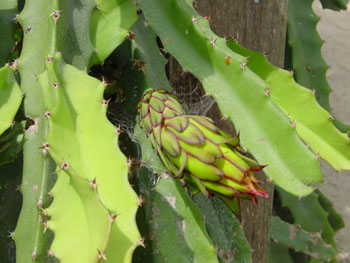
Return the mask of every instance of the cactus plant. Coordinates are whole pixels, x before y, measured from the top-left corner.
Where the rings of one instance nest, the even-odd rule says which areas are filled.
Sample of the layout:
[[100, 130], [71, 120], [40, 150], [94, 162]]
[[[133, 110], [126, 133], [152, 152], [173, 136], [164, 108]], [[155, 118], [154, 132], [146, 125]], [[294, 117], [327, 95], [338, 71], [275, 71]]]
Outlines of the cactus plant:
[[18, 84], [15, 79], [13, 72], [8, 65], [0, 69], [0, 96], [1, 94], [0, 101], [0, 114], [1, 118], [0, 125], [0, 135], [7, 129], [12, 125], [15, 125], [12, 122], [20, 106], [22, 99], [22, 94]]
[[23, 160], [21, 156], [14, 161], [15, 162], [0, 165], [0, 170], [0, 219], [1, 223], [0, 228], [0, 258], [1, 262], [15, 262], [16, 257], [15, 256], [16, 249], [14, 240], [11, 238], [14, 231], [21, 207], [22, 202], [20, 193], [18, 190], [18, 186], [21, 180], [22, 168], [21, 164]]
[[[30, 262], [157, 262], [182, 260], [186, 262], [251, 262], [250, 247], [242, 232], [242, 223], [231, 213], [237, 211], [227, 197], [236, 196], [255, 199], [255, 195], [267, 196], [251, 172], [263, 168], [251, 158], [266, 166], [263, 170], [281, 190], [282, 205], [288, 207], [295, 219], [288, 224], [274, 219], [273, 238], [281, 242], [272, 245], [272, 251], [281, 248], [287, 261], [291, 256], [285, 252], [287, 245], [311, 255], [319, 252], [317, 259], [333, 259], [335, 251], [334, 234], [343, 224], [325, 196], [318, 192], [313, 193], [313, 185], [322, 181], [318, 155], [338, 170], [350, 168], [349, 139], [335, 129], [326, 111], [318, 107], [311, 92], [293, 82], [289, 74], [270, 65], [260, 54], [251, 52], [226, 39], [220, 38], [211, 31], [208, 19], [202, 17], [193, 9], [191, 0], [105, 1], [96, 0], [66, 1], [26, 0], [22, 11], [17, 15], [17, 1], [8, 0], [0, 8], [2, 42], [0, 50], [0, 63], [12, 62], [0, 69], [0, 167], [1, 222], [1, 234], [8, 227], [17, 249], [14, 253], [12, 238], [0, 243], [2, 253], [8, 243], [11, 247], [10, 254], [1, 254], [5, 261], [25, 263]], [[212, 122], [205, 117], [185, 115], [179, 103], [170, 94], [172, 90], [167, 77], [166, 63], [169, 53], [177, 59], [184, 69], [196, 76], [203, 85], [208, 97], [212, 96], [218, 104], [224, 119], [232, 121], [240, 135], [240, 148], [232, 141], [230, 136], [214, 127]], [[169, 141], [157, 152], [138, 124], [136, 107], [141, 98], [141, 122], [156, 147], [157, 138], [152, 136], [157, 126], [151, 127], [149, 117], [143, 110], [167, 104], [176, 116], [162, 118], [163, 138]], [[191, 143], [194, 138], [214, 140], [213, 152], [206, 155], [209, 166], [200, 162], [194, 167], [176, 157], [171, 151], [179, 144], [189, 153], [203, 157]], [[204, 195], [191, 196], [173, 175], [180, 175], [181, 167], [202, 180], [190, 187], [192, 194], [201, 191], [218, 195], [207, 200]], [[220, 180], [220, 187], [231, 184], [230, 193], [211, 185], [215, 174], [208, 172], [216, 165], [241, 183]], [[286, 229], [294, 224], [301, 224], [296, 234], [307, 248], [286, 239]], [[13, 191], [22, 171], [22, 183], [20, 188], [23, 200], [20, 215], [17, 222], [18, 211], [10, 208], [20, 203], [19, 195]], [[226, 149], [241, 172], [221, 162]], [[314, 247], [305, 237], [320, 230], [322, 239]], [[164, 136], [169, 122], [181, 140], [172, 140]], [[24, 37], [14, 46], [15, 28], [21, 28]], [[306, 219], [318, 215], [318, 228], [311, 228]], [[154, 106], [149, 97], [165, 96], [168, 102], [159, 102]], [[306, 218], [300, 217], [300, 209], [310, 209]], [[282, 83], [292, 87], [287, 95], [281, 88]], [[193, 178], [188, 172], [185, 176], [188, 187]], [[197, 131], [194, 137], [186, 136], [190, 129]], [[247, 151], [252, 154], [250, 159], [237, 150]], [[178, 126], [176, 120], [185, 122], [185, 127]], [[146, 90], [167, 90], [151, 94]], [[298, 202], [294, 200], [310, 194]]]
[[[321, 53], [321, 48], [324, 42], [320, 37], [316, 29], [316, 25], [320, 19], [313, 10], [312, 7], [313, 0], [303, 1], [298, 0], [294, 1], [289, 1], [288, 12], [287, 47], [286, 45], [287, 53], [287, 65], [293, 74], [297, 82], [303, 86], [309, 88], [314, 94], [319, 104], [329, 112], [331, 109], [329, 103], [329, 96], [331, 89], [326, 78], [326, 72], [328, 67]], [[324, 8], [328, 8], [336, 10], [347, 8], [347, 0], [320, 0]], [[343, 132], [348, 132], [350, 128], [348, 125], [343, 124], [332, 115], [329, 115], [339, 130]]]
[[[338, 252], [334, 239], [336, 231], [344, 227], [344, 222], [341, 217], [334, 209], [327, 197], [317, 190], [310, 195], [300, 200], [279, 188], [276, 188], [277, 196], [274, 207], [274, 213], [288, 222], [284, 222], [279, 218], [273, 218], [271, 222], [271, 239], [275, 246], [279, 246], [284, 251], [283, 247], [288, 247], [295, 251], [301, 252], [309, 256], [318, 262], [337, 262]], [[283, 252], [287, 258], [290, 254], [287, 250]], [[289, 231], [290, 234], [282, 234], [283, 231]], [[310, 262], [307, 260], [305, 261], [301, 260], [298, 262]]]
[[98, 63], [102, 63], [112, 52], [113, 50], [123, 42], [130, 28], [136, 21], [138, 17], [137, 12], [137, 6], [130, 1], [126, 0], [112, 1], [104, 1], [98, 0], [94, 2], [97, 4], [91, 16], [90, 27], [90, 32], [92, 44], [95, 49], [95, 51], [90, 60], [89, 65], [91, 66]]
[[[62, 262], [92, 262], [99, 258], [106, 258], [113, 263], [119, 260], [128, 261], [131, 257], [133, 249], [137, 244], [139, 237], [134, 217], [138, 206], [137, 198], [127, 181], [128, 161], [116, 147], [118, 133], [108, 121], [105, 116], [107, 103], [103, 99], [103, 92], [105, 87], [102, 83], [71, 66], [61, 64], [61, 55], [56, 55], [48, 66], [47, 75], [43, 74], [41, 80], [42, 88], [48, 99], [46, 103], [48, 112], [50, 112], [49, 121], [50, 130], [43, 145], [44, 149], [52, 156], [58, 166], [58, 181], [52, 191], [53, 203], [46, 211], [51, 218], [47, 223], [49, 228], [56, 234], [50, 251]], [[76, 238], [76, 247], [64, 242], [71, 235], [73, 230]], [[85, 97], [79, 93], [80, 85], [84, 86], [86, 93]], [[98, 131], [102, 132], [101, 136], [96, 136], [101, 140], [91, 140], [92, 136], [98, 135]], [[71, 211], [66, 211], [67, 202], [71, 203]], [[74, 216], [79, 208], [81, 217]], [[69, 221], [72, 225], [72, 229], [66, 228]], [[111, 252], [118, 243], [118, 251]], [[82, 251], [83, 257], [75, 252]], [[92, 236], [96, 243], [90, 243]], [[118, 184], [118, 192], [113, 188]], [[89, 211], [84, 212], [86, 207], [90, 207]], [[64, 189], [65, 195], [60, 195]], [[78, 241], [85, 240], [85, 244]], [[56, 83], [57, 87], [51, 84]], [[124, 202], [117, 201], [124, 199]], [[75, 227], [80, 224], [80, 228]], [[84, 128], [88, 125], [89, 129]]]
[[[320, 18], [312, 11], [312, 4], [313, 0], [308, 1], [290, 1], [288, 8], [288, 45], [292, 47], [291, 65], [298, 83], [311, 90], [315, 90], [315, 96], [320, 105], [329, 111], [330, 109], [329, 101], [328, 97], [331, 90], [326, 79], [326, 71], [328, 67], [321, 55], [321, 48], [323, 42], [316, 30], [316, 25]], [[313, 37], [309, 37], [311, 33]], [[308, 43], [305, 39], [309, 39]], [[304, 10], [301, 13], [300, 10]]]
[[[285, 157], [277, 164], [268, 166], [263, 170], [272, 180], [276, 184], [298, 195], [307, 195], [313, 190], [307, 184], [321, 182], [322, 178], [320, 169], [317, 163], [316, 156], [312, 154], [300, 140], [286, 118], [265, 93], [266, 83], [257, 78], [255, 74], [246, 66], [248, 59], [235, 53], [228, 48], [224, 39], [213, 34], [209, 28], [208, 21], [198, 15], [187, 1], [174, 1], [164, 2], [152, 0], [145, 2], [137, 2], [143, 10], [146, 20], [160, 37], [166, 50], [174, 55], [183, 67], [201, 80], [207, 93], [215, 98], [224, 116], [235, 123], [235, 127], [239, 130], [242, 147], [244, 147], [255, 156], [258, 162], [264, 165], [272, 162], [276, 153], [274, 144], [280, 146], [278, 154], [280, 159], [282, 153], [288, 154], [288, 158], [299, 161], [285, 163]], [[237, 86], [232, 86], [237, 77], [241, 80]], [[279, 126], [284, 128], [276, 130], [267, 128]], [[297, 177], [303, 174], [308, 174], [307, 178]], [[184, 17], [180, 22], [177, 17]], [[205, 59], [212, 56], [211, 61]], [[196, 48], [190, 43], [196, 43]], [[244, 90], [238, 87], [245, 86]], [[278, 140], [283, 139], [283, 144]], [[249, 98], [249, 94], [255, 95]], [[224, 110], [230, 106], [230, 110]], [[197, 67], [200, 63], [201, 67]]]
[[0, 45], [0, 67], [4, 66], [5, 63], [9, 62], [10, 54], [15, 44], [15, 23], [14, 18], [17, 11], [17, 1], [13, 0], [5, 0], [1, 2], [0, 11], [0, 31], [2, 38]]
[[[270, 64], [262, 53], [250, 51], [241, 47], [234, 41], [230, 41], [228, 44], [231, 49], [244, 56], [250, 56], [247, 65], [260, 77], [267, 82], [268, 88], [266, 91], [273, 101], [282, 109], [284, 113], [288, 115], [292, 125], [302, 140], [317, 154], [322, 158], [325, 158], [333, 167], [336, 171], [346, 170], [350, 168], [350, 163], [348, 157], [350, 150], [349, 140], [347, 135], [338, 131], [332, 123], [332, 119], [328, 112], [324, 110], [319, 106], [314, 98], [315, 93], [297, 84], [293, 79], [292, 75], [288, 72], [277, 68]], [[317, 132], [320, 137], [311, 136]], [[288, 90], [293, 89], [292, 95]], [[309, 114], [305, 115], [305, 109]], [[291, 101], [291, 96], [294, 96]], [[318, 118], [313, 117], [318, 116]]]
[[336, 258], [336, 250], [331, 246], [327, 246], [322, 239], [321, 235], [318, 233], [309, 233], [303, 230], [300, 225], [295, 225], [289, 224], [283, 221], [277, 217], [272, 217], [271, 224], [271, 239], [276, 243], [282, 244], [291, 248], [299, 252], [303, 252], [313, 257], [324, 261], [331, 260]]
[[[204, 221], [198, 208], [191, 200], [179, 181], [167, 176], [156, 185], [154, 189], [150, 189], [148, 184], [149, 180], [148, 170], [143, 166], [139, 171], [140, 191], [144, 199], [143, 206], [147, 206], [145, 216], [151, 230], [144, 233], [150, 236], [145, 244], [146, 248], [150, 246], [152, 250], [145, 254], [149, 257], [154, 258], [152, 261], [160, 261], [175, 262], [179, 260], [186, 262], [217, 262], [217, 253], [211, 240], [206, 232]], [[137, 261], [143, 263], [146, 256], [141, 254]], [[178, 256], [174, 257], [175, 252]]]
[[[215, 245], [218, 259], [222, 262], [251, 262], [250, 250], [252, 250], [243, 233], [242, 225], [237, 218], [221, 199], [214, 197], [207, 201], [204, 195], [198, 195], [193, 199], [200, 210], [200, 214], [190, 201], [186, 192], [177, 179], [171, 178], [170, 179], [163, 164], [159, 158], [155, 156], [155, 150], [143, 131], [136, 125], [134, 134], [138, 139], [142, 148], [141, 159], [148, 168], [142, 167], [138, 171], [135, 183], [140, 187], [139, 191], [144, 200], [138, 218], [138, 224], [141, 232], [145, 238], [145, 242], [146, 250], [140, 248], [134, 252], [134, 262], [142, 262], [146, 259], [152, 262], [164, 258], [169, 260], [173, 260], [174, 247], [169, 245], [166, 239], [162, 239], [162, 235], [168, 232], [179, 231], [179, 226], [187, 225], [187, 221], [197, 220], [201, 221], [201, 217], [205, 218], [206, 231]], [[177, 200], [181, 195], [184, 201], [176, 202], [176, 208], [164, 213], [162, 209], [157, 209], [159, 205], [163, 205], [165, 200], [159, 199], [160, 192], [167, 196], [170, 189], [172, 193], [177, 195]], [[175, 237], [179, 242], [181, 247], [185, 250], [187, 241], [191, 244], [192, 240], [186, 240], [184, 236], [180, 234]], [[160, 179], [153, 173], [156, 172], [166, 178], [167, 183], [156, 183]], [[183, 253], [182, 257], [187, 261], [192, 261], [193, 257], [192, 253]], [[166, 220], [169, 216], [169, 212], [172, 219], [168, 219], [174, 224], [160, 224], [158, 220]], [[192, 219], [183, 205], [192, 209]], [[208, 251], [211, 251], [211, 245], [209, 241]], [[186, 216], [188, 219], [184, 221], [180, 220]], [[187, 229], [190, 231], [195, 231], [195, 229]]]
[[337, 11], [344, 10], [348, 9], [347, 8], [348, 0], [320, 0], [323, 7], [324, 8], [326, 8]]
[[24, 121], [13, 124], [13, 127], [9, 128], [4, 134], [0, 136], [0, 165], [1, 165], [15, 161], [15, 160], [22, 149], [23, 140], [24, 128]]

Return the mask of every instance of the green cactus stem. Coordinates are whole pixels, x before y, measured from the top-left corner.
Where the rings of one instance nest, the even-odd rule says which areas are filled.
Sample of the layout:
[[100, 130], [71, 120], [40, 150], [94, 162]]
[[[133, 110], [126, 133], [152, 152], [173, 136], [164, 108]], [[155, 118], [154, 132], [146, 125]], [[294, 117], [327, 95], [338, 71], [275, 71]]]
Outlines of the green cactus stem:
[[144, 221], [139, 224], [146, 224], [148, 231], [144, 233], [146, 251], [142, 255], [142, 248], [133, 258], [138, 262], [144, 262], [146, 257], [152, 262], [176, 262], [180, 260], [184, 262], [217, 262], [217, 253], [211, 240], [206, 231], [203, 217], [199, 209], [192, 201], [180, 182], [163, 173], [162, 177], [155, 186], [149, 183], [152, 172], [145, 167], [141, 167], [138, 173], [137, 179], [140, 186], [140, 191], [144, 201], [141, 208], [145, 213]]
[[138, 17], [137, 12], [138, 7], [129, 0], [95, 0], [96, 6], [92, 14], [90, 22], [90, 35], [92, 44], [95, 48], [95, 51], [90, 60], [89, 67], [95, 64], [103, 62], [112, 52], [119, 45], [127, 38], [131, 27], [136, 21]]
[[326, 78], [326, 73], [328, 66], [322, 56], [321, 51], [321, 47], [324, 42], [320, 37], [316, 29], [316, 26], [320, 18], [315, 14], [312, 8], [313, 0], [295, 0], [289, 1], [288, 10], [288, 28], [287, 32], [288, 38], [288, 44], [291, 50], [291, 65], [295, 75], [296, 81], [303, 86], [316, 91], [315, 96], [319, 104], [328, 111], [330, 110], [329, 99], [329, 94], [331, 89]]
[[[303, 143], [298, 137], [287, 118], [265, 93], [266, 83], [258, 77], [246, 66], [248, 59], [239, 55], [228, 48], [224, 39], [218, 37], [211, 31], [207, 20], [199, 16], [192, 7], [192, 1], [178, 0], [165, 1], [155, 0], [148, 1], [136, 1], [144, 12], [146, 21], [159, 36], [165, 49], [173, 55], [185, 70], [189, 71], [201, 81], [206, 92], [215, 98], [223, 116], [233, 122], [240, 135], [241, 144], [262, 164], [268, 164], [264, 171], [273, 181], [277, 185], [296, 195], [308, 195], [313, 189], [306, 184], [321, 182], [322, 177], [317, 158]], [[271, 129], [271, 127], [278, 127], [278, 129]], [[278, 151], [275, 150], [278, 144]]]
[[326, 8], [329, 9], [337, 11], [343, 10], [347, 10], [347, 8], [348, 0], [320, 0], [323, 8], [326, 9]]
[[271, 227], [270, 231], [273, 242], [285, 245], [297, 252], [302, 252], [309, 255], [313, 258], [324, 261], [335, 259], [337, 252], [332, 246], [328, 245], [323, 241], [320, 233], [312, 233], [304, 231], [301, 226], [297, 225], [289, 224], [283, 221], [278, 217], [273, 216], [271, 219]]
[[268, 86], [264, 91], [281, 109], [290, 120], [291, 124], [295, 129], [300, 138], [321, 158], [325, 159], [336, 171], [346, 170], [350, 169], [350, 141], [347, 135], [342, 133], [336, 128], [332, 122], [332, 115], [322, 108], [316, 101], [314, 92], [301, 86], [295, 82], [292, 75], [288, 72], [278, 68], [269, 63], [265, 56], [259, 52], [250, 51], [238, 45], [236, 41], [228, 41], [228, 46], [236, 52], [244, 56], [249, 56], [249, 60], [246, 65], [266, 82]]
[[[334, 238], [336, 231], [343, 227], [344, 227], [344, 223], [340, 216], [332, 208], [326, 200], [325, 196], [318, 191], [314, 192], [308, 196], [299, 200], [298, 198], [293, 196], [279, 188], [275, 188], [281, 201], [282, 206], [289, 209], [294, 219], [293, 223], [300, 225], [305, 231], [314, 233], [316, 232], [320, 233], [322, 238], [324, 242], [331, 245], [336, 249]], [[333, 219], [332, 221], [329, 221], [329, 217]], [[326, 206], [322, 206], [326, 204]]]
[[13, 162], [17, 157], [23, 146], [23, 142], [25, 123], [23, 120], [22, 122], [18, 122], [13, 125], [13, 127], [9, 128], [5, 133], [0, 136], [0, 165]]
[[[128, 181], [128, 168], [131, 164], [121, 152], [118, 147], [118, 130], [106, 119], [107, 101], [103, 99], [104, 84], [72, 66], [63, 64], [60, 54], [56, 54], [52, 62], [47, 65], [47, 71], [40, 76], [40, 82], [45, 95], [47, 108], [49, 112], [49, 121], [50, 129], [46, 138], [44, 147], [58, 166], [58, 182], [52, 191], [54, 200], [51, 206], [47, 209], [47, 214], [52, 217], [47, 223], [49, 229], [53, 229], [55, 237], [49, 251], [63, 263], [74, 262], [88, 263], [103, 260], [110, 262], [130, 262], [133, 251], [138, 244], [139, 235], [135, 220], [136, 213], [138, 206], [138, 199]], [[76, 241], [71, 244], [66, 242], [72, 235]], [[65, 226], [69, 221], [73, 227]]]
[[16, 229], [13, 235], [16, 245], [16, 258], [18, 262], [31, 263], [34, 259], [37, 262], [47, 262], [47, 254], [52, 238], [50, 231], [44, 232], [42, 209], [50, 200], [47, 195], [48, 191], [54, 183], [56, 176], [50, 173], [55, 171], [56, 166], [49, 156], [43, 154], [42, 145], [48, 129], [48, 122], [44, 115], [45, 109], [42, 95], [37, 78], [45, 69], [45, 62], [49, 54], [53, 52], [55, 37], [55, 24], [50, 14], [57, 9], [56, 3], [51, 1], [47, 1], [27, 0], [25, 4], [24, 8], [17, 18], [22, 25], [24, 37], [21, 55], [18, 61], [18, 68], [21, 78], [21, 88], [24, 95], [24, 113], [28, 120], [28, 128], [24, 135], [23, 156], [23, 174], [21, 188], [23, 198], [23, 202], [21, 212]]
[[14, 47], [15, 43], [15, 15], [18, 11], [17, 10], [18, 0], [2, 0], [0, 8], [0, 33], [1, 37], [0, 48], [0, 67], [4, 66], [5, 63], [9, 62], [10, 53]]
[[13, 121], [16, 114], [21, 104], [22, 100], [22, 93], [19, 86], [16, 81], [12, 70], [9, 66], [5, 66], [0, 69], [0, 135], [9, 127], [14, 125]]

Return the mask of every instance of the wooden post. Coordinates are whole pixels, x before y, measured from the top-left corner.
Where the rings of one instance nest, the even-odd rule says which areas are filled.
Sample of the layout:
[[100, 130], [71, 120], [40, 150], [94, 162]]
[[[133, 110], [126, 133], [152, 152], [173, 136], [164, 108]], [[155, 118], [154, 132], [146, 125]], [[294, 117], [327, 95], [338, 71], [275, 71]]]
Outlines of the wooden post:
[[[283, 67], [286, 31], [287, 11], [287, 0], [197, 0], [192, 4], [202, 16], [210, 16], [212, 30], [219, 36], [233, 37], [243, 46], [252, 50], [261, 51], [266, 55], [270, 62], [279, 67]], [[267, 263], [269, 254], [269, 231], [272, 208], [273, 185], [267, 181], [262, 172], [258, 177], [261, 180], [265, 181], [263, 187], [269, 194], [272, 198], [268, 199], [257, 198], [259, 202], [257, 206], [248, 201], [242, 201], [242, 218], [244, 222], [244, 231], [249, 242], [252, 248], [252, 263]], [[175, 60], [171, 58], [169, 65], [169, 75], [174, 89], [189, 90], [201, 85], [194, 77], [189, 74], [183, 74], [181, 68]], [[234, 134], [234, 127], [230, 122], [224, 121], [220, 121], [221, 116], [217, 106], [214, 106], [208, 114], [212, 118], [217, 122], [218, 126], [227, 132]], [[204, 94], [204, 91], [199, 89], [195, 97], [184, 99], [197, 99]]]

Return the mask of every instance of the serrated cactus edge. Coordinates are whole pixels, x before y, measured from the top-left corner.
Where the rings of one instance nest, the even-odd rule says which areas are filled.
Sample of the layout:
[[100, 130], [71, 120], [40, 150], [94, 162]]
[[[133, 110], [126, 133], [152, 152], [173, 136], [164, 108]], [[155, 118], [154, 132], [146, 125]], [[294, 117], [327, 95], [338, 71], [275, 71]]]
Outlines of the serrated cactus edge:
[[52, 191], [53, 203], [45, 212], [52, 218], [47, 221], [47, 227], [53, 231], [55, 236], [49, 252], [63, 263], [75, 262], [88, 263], [102, 260], [110, 262], [130, 262], [134, 248], [138, 245], [139, 235], [135, 220], [136, 212], [138, 208], [138, 198], [128, 182], [128, 169], [132, 163], [120, 151], [118, 147], [118, 133], [115, 128], [106, 118], [107, 102], [103, 98], [103, 92], [105, 88], [104, 84], [72, 66], [63, 64], [61, 60], [61, 55], [57, 54], [47, 68], [47, 72], [40, 77], [43, 93], [52, 95], [45, 98], [53, 100], [47, 102], [49, 113], [49, 124], [50, 128], [45, 142], [47, 151], [57, 164], [58, 181]]
[[22, 183], [20, 188], [23, 198], [22, 208], [16, 229], [13, 235], [16, 245], [16, 261], [25, 263], [34, 261], [39, 262], [47, 262], [46, 254], [52, 240], [52, 234], [49, 230], [44, 232], [44, 226], [45, 216], [41, 214], [43, 208], [50, 200], [47, 193], [55, 181], [56, 177], [51, 173], [55, 171], [56, 166], [49, 156], [43, 154], [41, 147], [48, 129], [48, 122], [44, 115], [45, 111], [43, 97], [36, 78], [45, 70], [45, 61], [48, 55], [53, 52], [55, 36], [55, 24], [50, 14], [57, 8], [55, 2], [27, 0], [22, 11], [17, 18], [23, 29], [23, 45], [20, 58], [18, 59], [17, 68], [20, 74], [21, 80], [21, 89], [24, 96], [23, 106], [24, 114], [27, 119], [27, 128], [24, 135], [23, 154], [23, 172]]

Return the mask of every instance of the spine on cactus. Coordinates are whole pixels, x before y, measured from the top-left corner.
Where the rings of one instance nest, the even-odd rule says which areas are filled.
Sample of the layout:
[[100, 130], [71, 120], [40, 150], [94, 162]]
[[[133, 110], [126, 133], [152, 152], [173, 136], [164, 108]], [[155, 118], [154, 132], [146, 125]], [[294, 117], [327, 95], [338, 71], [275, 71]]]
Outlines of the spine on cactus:
[[52, 174], [56, 166], [49, 156], [44, 154], [42, 146], [45, 137], [48, 131], [48, 120], [44, 117], [45, 109], [43, 96], [38, 85], [37, 79], [38, 75], [44, 71], [46, 58], [53, 51], [55, 39], [55, 32], [56, 24], [50, 15], [57, 7], [55, 1], [36, 1], [27, 0], [22, 11], [18, 16], [18, 20], [23, 28], [24, 33], [23, 45], [20, 58], [16, 64], [21, 77], [21, 89], [24, 95], [23, 107], [24, 113], [28, 120], [27, 125], [29, 126], [24, 133], [23, 152], [23, 171], [22, 184], [20, 189], [23, 197], [23, 202], [21, 211], [13, 237], [16, 244], [16, 258], [17, 262], [47, 262], [47, 254], [52, 238], [52, 232], [46, 230], [44, 223], [46, 222], [46, 216], [42, 210], [51, 201], [47, 193], [54, 183], [56, 177]]
[[[57, 53], [47, 65], [47, 71], [39, 76], [39, 83], [45, 98], [48, 120], [50, 128], [43, 145], [44, 149], [53, 159], [57, 165], [57, 181], [50, 194], [53, 198], [53, 202], [44, 212], [50, 217], [46, 222], [45, 227], [54, 232], [54, 238], [49, 250], [50, 254], [63, 263], [75, 262], [80, 263], [99, 262], [103, 259], [109, 262], [131, 262], [132, 254], [140, 238], [135, 219], [138, 206], [138, 198], [127, 180], [128, 176], [128, 170], [132, 163], [131, 159], [127, 159], [117, 146], [119, 131], [106, 119], [107, 101], [103, 99], [103, 93], [106, 86], [73, 66], [63, 63], [61, 53]], [[85, 93], [79, 92], [83, 86]], [[94, 122], [90, 123], [93, 115]], [[65, 242], [69, 239], [70, 243]]]
[[[240, 142], [248, 151], [252, 153], [258, 162], [269, 165], [264, 170], [265, 174], [272, 180], [274, 184], [297, 196], [303, 196], [312, 192], [311, 184], [322, 182], [321, 171], [316, 157], [299, 138], [287, 117], [268, 96], [268, 85], [247, 67], [250, 58], [241, 56], [227, 47], [227, 40], [216, 35], [211, 30], [208, 20], [198, 15], [192, 7], [192, 1], [180, 0], [171, 0], [167, 1], [153, 0], [143, 1], [135, 0], [142, 10], [148, 24], [157, 33], [166, 51], [172, 54], [182, 67], [200, 80], [206, 93], [215, 99], [224, 118], [233, 122], [236, 128], [240, 133]], [[271, 127], [279, 127], [279, 129], [271, 129]], [[276, 152], [276, 145], [280, 146]]]
[[[44, 74], [45, 67], [51, 64], [56, 51], [60, 51], [65, 61], [80, 69], [87, 68], [90, 58], [94, 54], [95, 48], [90, 40], [90, 27], [91, 15], [96, 5], [96, 1], [57, 1], [27, 0], [22, 12], [18, 15], [18, 20], [21, 24], [24, 32], [23, 48], [18, 63], [18, 69], [21, 75], [21, 90], [25, 94], [24, 103], [24, 113], [29, 120], [27, 124], [31, 124], [25, 133], [23, 181], [21, 188], [23, 196], [23, 205], [17, 227], [13, 235], [16, 243], [17, 262], [49, 262], [47, 256], [56, 256], [62, 262], [67, 262], [61, 256], [62, 247], [76, 248], [68, 245], [58, 230], [66, 230], [65, 225], [61, 228], [57, 227], [59, 220], [52, 219], [52, 215], [55, 215], [51, 206], [51, 221], [48, 221], [47, 213], [45, 209], [51, 200], [48, 196], [48, 192], [55, 183], [55, 163], [50, 156], [54, 151], [48, 151], [49, 146], [54, 147], [55, 143], [50, 143], [46, 138], [51, 128], [49, 119], [51, 114], [48, 110], [54, 105], [47, 105], [48, 99], [44, 96], [50, 98], [51, 94], [46, 94], [40, 89], [38, 78]], [[109, 262], [113, 262], [113, 257], [119, 260], [125, 255], [131, 257], [133, 247], [137, 241], [137, 230], [135, 225], [131, 230], [130, 218], [126, 219], [131, 234], [127, 237], [135, 242], [123, 242], [116, 251], [111, 245], [107, 247], [115, 253], [106, 251]], [[58, 84], [53, 79], [52, 74], [47, 75], [49, 88], [59, 89]], [[80, 245], [90, 251], [93, 257], [98, 253], [97, 249], [86, 246], [81, 242], [75, 242], [75, 245]], [[76, 254], [80, 261], [86, 263], [88, 254], [77, 248], [80, 253]], [[133, 197], [131, 205], [124, 203], [127, 208], [131, 207], [131, 214], [136, 213], [137, 203]], [[110, 240], [115, 240], [110, 242], [117, 244], [117, 240], [127, 235], [112, 234]], [[50, 247], [53, 233], [47, 229], [56, 230], [54, 242]], [[60, 204], [60, 195], [63, 191], [59, 191], [55, 204]], [[122, 210], [123, 215], [114, 226], [121, 223], [123, 216], [129, 213]], [[68, 181], [57, 181], [57, 189]], [[73, 262], [80, 262], [66, 254], [63, 255]], [[113, 227], [111, 231], [115, 233], [120, 225]], [[98, 247], [101, 251], [106, 248], [105, 244]], [[51, 141], [55, 142], [62, 137], [58, 136]], [[105, 183], [108, 187], [118, 184]], [[98, 223], [94, 225], [102, 228], [103, 224]], [[100, 190], [99, 195], [103, 196], [105, 191]], [[119, 162], [123, 162], [123, 158], [116, 158]], [[75, 12], [71, 10], [79, 10], [79, 16]], [[125, 165], [121, 168], [127, 173]], [[59, 209], [58, 215], [64, 215]], [[94, 234], [94, 241], [99, 240]], [[90, 241], [85, 236], [82, 240]], [[79, 231], [83, 236], [86, 232]], [[67, 191], [72, 189], [62, 187]], [[65, 211], [71, 211], [62, 206]], [[103, 231], [98, 231], [99, 237]], [[69, 238], [73, 236], [70, 231]], [[53, 113], [52, 119], [56, 118]], [[73, 212], [77, 211], [74, 206]], [[119, 31], [115, 26], [114, 30]], [[109, 220], [106, 216], [105, 221]]]
[[156, 149], [165, 165], [177, 177], [183, 180], [185, 184], [194, 195], [201, 191], [208, 198], [213, 194], [226, 197], [238, 197], [251, 199], [256, 203], [256, 196], [268, 197], [267, 193], [259, 186], [261, 182], [254, 177], [253, 171], [259, 171], [264, 167], [239, 152], [239, 137], [231, 138], [225, 133], [217, 128], [214, 122], [209, 118], [202, 116], [186, 115], [175, 96], [163, 90], [152, 90], [145, 93], [138, 105], [140, 124]]

